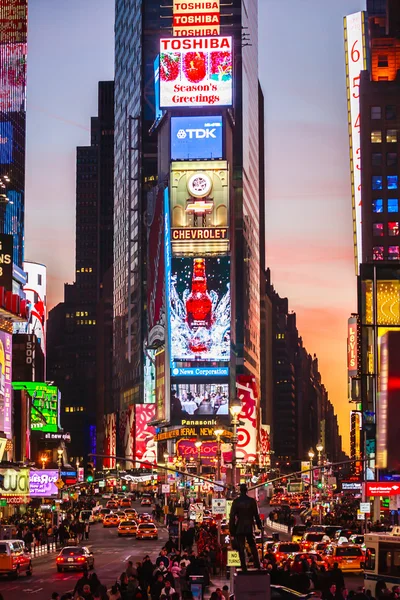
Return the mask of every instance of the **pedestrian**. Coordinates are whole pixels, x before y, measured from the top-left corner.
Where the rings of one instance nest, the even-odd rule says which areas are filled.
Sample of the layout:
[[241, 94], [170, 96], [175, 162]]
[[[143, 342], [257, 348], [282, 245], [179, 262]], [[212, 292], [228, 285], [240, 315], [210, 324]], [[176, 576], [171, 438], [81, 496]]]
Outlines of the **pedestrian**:
[[168, 598], [172, 596], [175, 592], [175, 590], [172, 586], [169, 580], [165, 580], [165, 584], [163, 589], [161, 591], [161, 595], [163, 595], [167, 597]]
[[81, 596], [84, 600], [93, 600], [93, 596], [91, 590], [91, 588], [89, 584], [85, 584], [82, 591]]
[[333, 569], [329, 572], [331, 583], [335, 583], [337, 590], [340, 590], [345, 587], [344, 577], [342, 571], [339, 567], [338, 562], [334, 562]]
[[84, 531], [85, 535], [85, 540], [87, 540], [89, 539], [90, 527], [90, 522], [87, 520], [85, 523]]
[[58, 592], [53, 592], [51, 596], [51, 600], [60, 600], [60, 594], [59, 596]]

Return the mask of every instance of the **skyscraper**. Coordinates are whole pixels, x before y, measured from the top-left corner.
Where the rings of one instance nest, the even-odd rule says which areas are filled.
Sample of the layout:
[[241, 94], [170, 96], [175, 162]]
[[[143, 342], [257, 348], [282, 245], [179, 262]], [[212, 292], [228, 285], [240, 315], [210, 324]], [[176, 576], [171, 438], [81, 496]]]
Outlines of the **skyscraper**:
[[22, 269], [24, 256], [24, 217], [26, 121], [26, 75], [27, 53], [27, 0], [2, 0], [0, 8], [0, 232], [13, 235], [13, 262]]
[[[77, 148], [76, 203], [76, 280], [74, 284], [65, 286], [65, 300], [49, 312], [48, 333], [48, 377], [56, 382], [62, 392], [63, 427], [72, 434], [71, 454], [75, 457], [84, 457], [97, 448], [97, 435], [102, 436], [105, 388], [110, 396], [111, 359], [102, 363], [101, 372], [97, 368], [98, 352], [108, 353], [104, 345], [111, 344], [110, 336], [105, 334], [103, 328], [107, 326], [105, 296], [109, 295], [112, 282], [113, 244], [114, 106], [114, 82], [99, 82], [98, 95], [98, 116], [91, 119], [91, 145]], [[101, 387], [103, 401], [99, 404], [97, 400], [97, 387]], [[100, 350], [97, 344], [97, 339], [101, 339]], [[77, 418], [76, 412], [84, 413]], [[96, 321], [100, 315], [101, 325]]]

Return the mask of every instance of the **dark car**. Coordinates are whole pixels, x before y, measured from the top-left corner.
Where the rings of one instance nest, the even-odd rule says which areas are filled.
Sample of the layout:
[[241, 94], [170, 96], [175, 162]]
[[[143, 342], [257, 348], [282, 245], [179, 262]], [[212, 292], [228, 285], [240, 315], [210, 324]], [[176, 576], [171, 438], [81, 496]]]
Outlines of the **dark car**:
[[68, 569], [80, 569], [82, 570], [94, 568], [94, 559], [93, 554], [87, 547], [67, 546], [62, 549], [56, 559], [57, 571], [61, 572]]

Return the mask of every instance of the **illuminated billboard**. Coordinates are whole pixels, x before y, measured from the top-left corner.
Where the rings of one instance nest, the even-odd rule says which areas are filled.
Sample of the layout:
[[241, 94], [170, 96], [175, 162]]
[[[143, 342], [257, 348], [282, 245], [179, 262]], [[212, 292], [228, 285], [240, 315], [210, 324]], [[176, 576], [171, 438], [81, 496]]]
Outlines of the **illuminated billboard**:
[[257, 447], [257, 435], [258, 427], [257, 423], [258, 407], [257, 387], [254, 377], [243, 375], [238, 375], [236, 383], [236, 393], [242, 404], [242, 411], [239, 416], [239, 426], [237, 430], [238, 440], [236, 452], [238, 460], [243, 464], [258, 460]]
[[6, 291], [13, 292], [13, 237], [12, 235], [0, 233], [0, 286], [4, 288]]
[[188, 161], [186, 162], [172, 162], [170, 178], [171, 232], [172, 254], [176, 256], [207, 256], [227, 253], [229, 249], [229, 215], [228, 211], [229, 201], [229, 174], [227, 161], [212, 161], [202, 162]]
[[46, 291], [47, 283], [47, 269], [45, 265], [38, 263], [24, 261], [24, 270], [27, 275], [27, 283], [24, 287], [24, 291], [29, 302], [29, 317], [26, 326], [26, 333], [35, 334], [42, 348], [44, 355], [46, 355], [46, 333], [47, 311], [46, 313], [47, 301]]
[[231, 106], [233, 97], [232, 74], [232, 37], [228, 36], [220, 37], [191, 37], [161, 38], [160, 43], [160, 107], [165, 108], [173, 108], [211, 106]]
[[360, 72], [366, 68], [365, 12], [358, 12], [344, 18], [344, 27], [346, 70], [346, 76], [350, 151], [351, 186], [352, 190], [353, 222], [354, 247], [356, 266], [356, 274], [358, 274], [358, 266], [362, 259], [361, 204], [362, 199], [361, 188], [361, 158], [360, 135]]
[[[155, 427], [149, 424], [156, 416], [156, 404], [137, 404], [135, 407], [135, 458], [141, 461], [148, 462], [149, 467], [157, 462], [157, 446], [154, 438], [155, 434]], [[135, 464], [139, 468], [143, 466], [140, 462]]]
[[231, 311], [230, 288], [230, 262], [229, 257], [214, 257], [202, 258], [172, 258], [172, 264], [170, 290], [170, 324], [171, 356], [172, 368], [175, 361], [230, 361], [230, 325]]
[[115, 468], [116, 464], [116, 459], [115, 459], [117, 447], [117, 424], [116, 413], [110, 413], [105, 415], [104, 416], [104, 453], [108, 456], [112, 456], [103, 459], [103, 467], [110, 469]]
[[0, 40], [2, 43], [9, 42], [22, 42], [26, 41], [27, 35], [27, 0], [1, 0], [0, 9]]
[[227, 416], [229, 413], [229, 388], [228, 384], [206, 383], [197, 384], [189, 383], [172, 383], [170, 399], [171, 404], [170, 421], [173, 424], [181, 424], [182, 420], [189, 417], [194, 420], [198, 419], [201, 420], [207, 417], [214, 417]]
[[359, 373], [359, 360], [360, 348], [359, 341], [358, 322], [356, 316], [353, 316], [348, 319], [348, 338], [347, 336], [348, 351], [347, 356], [348, 374], [349, 377], [357, 377]]
[[223, 125], [222, 116], [190, 116], [186, 117], [171, 117], [171, 160], [180, 160], [207, 159], [210, 160], [221, 159], [223, 155]]
[[13, 130], [12, 123], [8, 121], [0, 122], [0, 165], [11, 164], [13, 160]]
[[29, 477], [29, 495], [33, 498], [57, 497], [58, 493], [58, 489], [55, 483], [58, 479], [58, 470], [30, 470]]
[[49, 432], [57, 433], [59, 429], [60, 392], [56, 386], [45, 383], [31, 382], [13, 382], [13, 386], [14, 390], [24, 390], [30, 395], [32, 400], [31, 417], [31, 427], [32, 431], [40, 431], [44, 433]]
[[183, 2], [180, 0], [173, 0], [173, 36], [214, 36], [220, 34], [220, 0], [208, 0], [192, 2]]
[[18, 44], [0, 44], [0, 112], [16, 112], [21, 110], [25, 110], [26, 70], [26, 61], [27, 45], [22, 43]]
[[4, 331], [0, 331], [0, 431], [3, 431], [6, 435], [6, 437], [10, 439], [12, 435], [12, 397], [11, 393], [12, 371], [12, 335]]
[[147, 324], [148, 328], [147, 345], [148, 348], [155, 348], [163, 344], [165, 340], [165, 335], [164, 274], [165, 254], [164, 243], [164, 190], [157, 186], [149, 191], [147, 195], [147, 307]]
[[376, 466], [380, 469], [388, 469], [392, 471], [397, 471], [400, 467], [400, 457], [399, 434], [398, 417], [400, 409], [400, 367], [399, 363], [400, 345], [400, 332], [391, 330], [385, 333], [382, 337], [380, 343], [380, 387], [379, 400], [377, 403], [377, 455]]

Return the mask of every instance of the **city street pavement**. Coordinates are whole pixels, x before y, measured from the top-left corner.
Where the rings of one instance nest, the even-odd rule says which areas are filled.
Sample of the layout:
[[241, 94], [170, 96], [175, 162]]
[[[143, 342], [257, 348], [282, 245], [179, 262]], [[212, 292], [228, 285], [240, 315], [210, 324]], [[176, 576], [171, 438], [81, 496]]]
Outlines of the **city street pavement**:
[[[168, 533], [163, 527], [159, 527], [159, 539], [138, 541], [134, 538], [119, 538], [116, 528], [103, 528], [102, 523], [92, 525], [89, 542], [81, 542], [94, 553], [95, 563], [95, 570], [101, 582], [110, 587], [126, 568], [126, 562], [130, 560], [134, 561], [141, 560], [148, 553], [154, 562], [161, 548], [168, 538]], [[36, 598], [40, 600], [49, 600], [53, 591], [57, 591], [61, 594], [73, 590], [77, 581], [83, 574], [75, 571], [58, 573], [56, 569], [56, 554], [46, 556], [35, 559], [32, 577], [21, 576], [16, 580], [0, 579], [0, 590], [5, 600], [22, 600]], [[142, 512], [146, 512], [143, 507]]]

